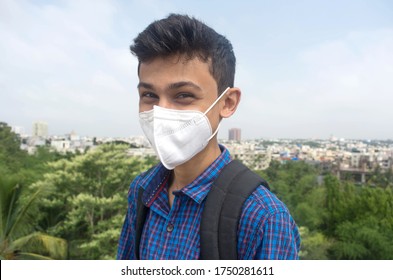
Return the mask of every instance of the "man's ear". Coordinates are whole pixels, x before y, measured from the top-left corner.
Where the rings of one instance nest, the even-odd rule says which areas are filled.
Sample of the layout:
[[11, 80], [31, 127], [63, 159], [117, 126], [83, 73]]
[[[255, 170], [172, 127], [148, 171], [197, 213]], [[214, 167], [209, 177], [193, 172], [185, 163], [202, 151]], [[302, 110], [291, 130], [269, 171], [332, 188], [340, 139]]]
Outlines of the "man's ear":
[[241, 90], [238, 88], [230, 88], [227, 92], [223, 98], [221, 102], [222, 106], [220, 112], [220, 116], [223, 118], [227, 118], [233, 115], [235, 112], [240, 101], [241, 97]]

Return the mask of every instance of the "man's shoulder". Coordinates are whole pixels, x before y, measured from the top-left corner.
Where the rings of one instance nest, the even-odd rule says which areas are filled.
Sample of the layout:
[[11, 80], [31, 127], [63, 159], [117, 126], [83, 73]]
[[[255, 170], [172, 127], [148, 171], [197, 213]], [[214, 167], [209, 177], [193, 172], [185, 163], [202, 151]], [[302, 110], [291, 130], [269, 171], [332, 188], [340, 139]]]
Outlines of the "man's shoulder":
[[286, 205], [273, 193], [263, 186], [261, 185], [250, 195], [243, 205], [241, 217], [239, 222], [240, 226], [239, 229], [241, 235], [247, 233], [247, 232], [256, 234], [256, 232], [263, 234], [266, 229], [266, 226], [274, 224], [278, 226], [280, 222], [287, 225], [291, 228], [295, 228], [296, 226], [290, 213]]
[[244, 205], [245, 208], [249, 208], [253, 211], [263, 213], [266, 215], [272, 215], [283, 212], [287, 213], [289, 212], [285, 204], [272, 192], [262, 185], [259, 185], [254, 191], [246, 201]]
[[263, 259], [296, 259], [300, 244], [300, 239], [297, 226], [285, 204], [273, 193], [264, 187], [260, 185], [250, 196], [244, 204], [238, 230], [239, 242], [241, 248], [241, 252], [245, 254], [244, 258]]

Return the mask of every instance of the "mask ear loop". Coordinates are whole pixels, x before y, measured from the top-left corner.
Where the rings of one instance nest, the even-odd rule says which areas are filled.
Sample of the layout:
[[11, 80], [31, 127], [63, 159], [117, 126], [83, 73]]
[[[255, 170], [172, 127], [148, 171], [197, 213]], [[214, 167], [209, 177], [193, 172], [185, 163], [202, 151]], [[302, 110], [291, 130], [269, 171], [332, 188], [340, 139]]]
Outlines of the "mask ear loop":
[[221, 123], [219, 123], [217, 128], [213, 134], [207, 139], [207, 143], [208, 142], [218, 133]]
[[223, 93], [214, 101], [211, 105], [204, 113], [205, 116], [217, 103], [226, 93], [230, 88], [231, 87], [227, 87]]
[[[230, 88], [231, 87], [227, 87], [224, 91], [213, 103], [205, 112], [204, 114], [206, 117], [206, 115], [217, 103], [226, 93]], [[213, 134], [207, 139], [207, 143], [208, 142], [218, 133], [221, 123], [219, 123], [217, 128]]]

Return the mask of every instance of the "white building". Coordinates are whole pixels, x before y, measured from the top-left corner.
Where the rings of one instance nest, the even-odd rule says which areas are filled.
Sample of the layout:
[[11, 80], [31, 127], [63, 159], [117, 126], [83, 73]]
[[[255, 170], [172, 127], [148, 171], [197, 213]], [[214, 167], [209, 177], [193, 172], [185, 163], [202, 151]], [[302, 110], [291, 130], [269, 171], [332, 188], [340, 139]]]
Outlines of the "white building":
[[66, 139], [55, 139], [51, 141], [51, 147], [53, 147], [56, 151], [61, 152], [65, 152], [69, 150], [71, 145], [71, 144], [70, 140]]
[[34, 122], [33, 125], [32, 136], [46, 138], [48, 135], [48, 127], [47, 123], [43, 122]]

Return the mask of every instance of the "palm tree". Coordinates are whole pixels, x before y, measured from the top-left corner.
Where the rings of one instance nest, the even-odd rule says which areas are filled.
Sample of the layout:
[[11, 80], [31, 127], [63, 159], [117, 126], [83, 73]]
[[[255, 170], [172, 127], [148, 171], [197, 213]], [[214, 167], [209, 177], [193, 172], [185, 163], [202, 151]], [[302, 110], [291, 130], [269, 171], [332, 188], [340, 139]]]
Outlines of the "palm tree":
[[54, 237], [34, 230], [33, 224], [34, 220], [33, 216], [33, 207], [43, 190], [42, 188], [37, 190], [31, 194], [26, 193], [27, 189], [22, 186], [14, 178], [1, 176], [0, 173], [0, 259], [65, 259], [67, 256], [67, 242], [63, 239]]

